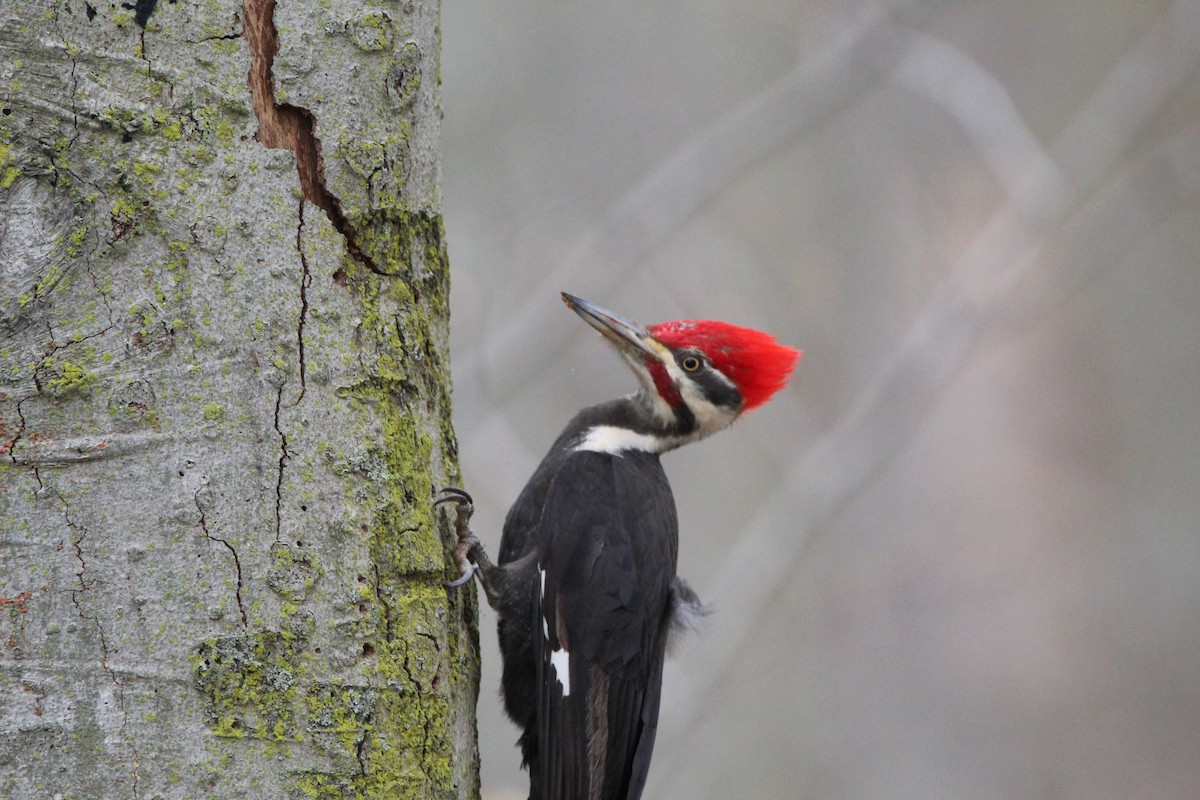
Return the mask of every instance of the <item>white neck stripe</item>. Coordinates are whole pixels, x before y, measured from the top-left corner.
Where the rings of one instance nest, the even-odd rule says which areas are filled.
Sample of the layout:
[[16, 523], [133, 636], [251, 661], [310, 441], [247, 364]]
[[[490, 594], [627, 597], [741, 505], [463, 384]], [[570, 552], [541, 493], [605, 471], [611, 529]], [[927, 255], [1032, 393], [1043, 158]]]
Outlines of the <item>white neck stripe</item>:
[[573, 449], [577, 451], [590, 451], [619, 455], [625, 451], [635, 451], [661, 453], [679, 445], [683, 441], [678, 437], [663, 437], [637, 432], [627, 428], [609, 425], [598, 425], [590, 427]]

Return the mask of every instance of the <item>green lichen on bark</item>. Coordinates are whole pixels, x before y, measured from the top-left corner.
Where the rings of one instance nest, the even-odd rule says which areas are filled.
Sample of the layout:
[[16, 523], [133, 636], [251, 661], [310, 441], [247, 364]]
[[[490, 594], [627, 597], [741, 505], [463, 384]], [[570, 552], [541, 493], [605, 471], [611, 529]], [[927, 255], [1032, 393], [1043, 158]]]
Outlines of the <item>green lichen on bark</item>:
[[425, 225], [429, 238], [414, 252], [414, 237], [393, 230], [370, 241], [371, 252], [387, 256], [386, 263], [402, 263], [413, 280], [380, 276], [358, 264], [347, 265], [345, 281], [361, 312], [356, 334], [363, 378], [340, 393], [363, 419], [363, 429], [380, 430], [379, 438], [363, 443], [360, 468], [370, 477], [356, 501], [375, 511], [370, 528], [370, 591], [361, 594], [374, 613], [362, 629], [373, 636], [365, 673], [372, 686], [378, 687], [379, 701], [369, 735], [355, 742], [363, 771], [357, 775], [317, 773], [304, 775], [297, 785], [306, 797], [452, 797], [453, 747], [449, 724], [451, 692], [470, 690], [476, 665], [473, 623], [466, 639], [446, 633], [450, 617], [464, 613], [473, 621], [475, 609], [469, 592], [451, 598], [441, 584], [446, 574], [448, 530], [433, 512], [434, 475], [457, 478], [456, 449], [449, 420], [448, 369], [435, 329], [444, 338], [447, 278], [439, 218]]
[[[250, 729], [253, 736], [302, 743], [323, 753], [328, 764], [320, 770], [300, 770], [293, 779], [294, 795], [301, 797], [457, 797], [462, 788], [454, 785], [458, 746], [452, 726], [455, 698], [466, 692], [473, 706], [477, 663], [472, 592], [448, 595], [441, 582], [447, 576], [449, 529], [430, 504], [439, 482], [457, 480], [456, 449], [450, 421], [449, 377], [444, 348], [448, 278], [440, 220], [432, 216], [418, 223], [418, 237], [393, 232], [372, 242], [376, 251], [405, 266], [409, 278], [379, 275], [351, 258], [342, 259], [340, 281], [354, 308], [352, 363], [344, 367], [354, 380], [334, 393], [344, 406], [342, 424], [359, 439], [348, 443], [355, 455], [339, 454], [332, 444], [317, 448], [317, 461], [347, 479], [347, 503], [363, 511], [367, 561], [351, 591], [359, 613], [346, 635], [358, 641], [359, 666], [340, 683], [319, 676], [338, 675], [306, 639], [293, 634], [287, 647], [268, 637], [267, 656], [256, 660], [238, 654], [264, 649], [262, 644], [231, 646], [240, 639], [206, 642], [197, 650], [196, 685], [211, 703], [210, 724], [215, 735], [228, 739]], [[296, 619], [310, 603], [347, 590], [348, 572], [334, 568], [323, 578], [310, 550], [280, 540], [271, 547], [267, 582], [282, 599], [281, 619]], [[261, 663], [273, 656], [278, 676], [293, 675], [295, 691], [284, 693], [265, 679]], [[294, 463], [288, 491], [302, 493], [310, 474]], [[324, 352], [315, 333], [308, 357], [319, 360]], [[214, 694], [222, 687], [234, 687], [224, 700]], [[212, 653], [231, 652], [238, 658], [213, 659]]]
[[296, 788], [302, 796], [315, 798], [454, 797], [450, 716], [451, 698], [449, 690], [456, 677], [447, 673], [450, 666], [439, 641], [448, 609], [441, 585], [424, 585], [393, 592], [385, 626], [390, 628], [371, 649], [371, 665], [365, 668], [369, 687], [326, 687], [308, 696], [309, 730], [327, 735], [330, 747], [340, 747], [349, 769], [305, 772], [297, 777]]
[[260, 631], [251, 634], [213, 638], [202, 643], [194, 653], [195, 685], [208, 703], [209, 723], [215, 735], [230, 738], [250, 738], [295, 741], [301, 737], [296, 715], [302, 674], [301, 655], [305, 641], [300, 637], [280, 631]]
[[363, 251], [387, 274], [400, 276], [416, 284], [426, 283], [441, 273], [444, 263], [444, 224], [441, 216], [427, 211], [408, 211], [398, 208], [385, 208], [359, 219], [356, 228]]

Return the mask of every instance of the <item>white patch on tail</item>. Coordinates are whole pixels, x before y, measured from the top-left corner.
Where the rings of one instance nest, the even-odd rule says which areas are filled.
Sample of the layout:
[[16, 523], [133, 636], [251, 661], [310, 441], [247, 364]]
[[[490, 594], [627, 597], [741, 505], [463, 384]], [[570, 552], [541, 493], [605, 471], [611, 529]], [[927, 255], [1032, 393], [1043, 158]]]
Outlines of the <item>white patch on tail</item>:
[[[560, 682], [564, 696], [570, 696], [570, 659], [568, 651], [560, 647], [552, 651], [550, 659], [551, 666], [554, 670], [556, 679]], [[539, 566], [539, 573], [541, 606], [544, 610], [546, 604], [546, 571]], [[549, 645], [550, 639], [548, 620], [543, 610], [542, 616], [542, 626], [544, 639]]]
[[[541, 607], [545, 608], [545, 596], [546, 574], [545, 570], [541, 569], [539, 564], [540, 592], [540, 597]], [[548, 627], [548, 621], [543, 611], [542, 618], [543, 635], [548, 643], [550, 637]]]
[[560, 648], [552, 652], [550, 659], [551, 665], [555, 672], [555, 676], [562, 686], [562, 690], [563, 696], [569, 696], [571, 692], [570, 677], [570, 657], [568, 651]]

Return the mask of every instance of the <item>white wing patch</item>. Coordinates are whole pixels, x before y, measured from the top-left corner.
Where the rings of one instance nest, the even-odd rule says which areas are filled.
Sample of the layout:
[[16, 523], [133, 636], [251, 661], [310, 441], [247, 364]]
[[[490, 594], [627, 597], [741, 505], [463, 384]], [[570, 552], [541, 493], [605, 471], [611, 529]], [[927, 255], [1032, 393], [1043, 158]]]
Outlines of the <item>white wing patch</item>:
[[[570, 653], [561, 647], [552, 651], [550, 659], [551, 666], [555, 672], [555, 677], [561, 684], [564, 696], [570, 696]], [[540, 595], [542, 608], [545, 608], [546, 600], [546, 571], [539, 566]], [[547, 618], [543, 611], [542, 618], [543, 636], [548, 644], [550, 637]]]

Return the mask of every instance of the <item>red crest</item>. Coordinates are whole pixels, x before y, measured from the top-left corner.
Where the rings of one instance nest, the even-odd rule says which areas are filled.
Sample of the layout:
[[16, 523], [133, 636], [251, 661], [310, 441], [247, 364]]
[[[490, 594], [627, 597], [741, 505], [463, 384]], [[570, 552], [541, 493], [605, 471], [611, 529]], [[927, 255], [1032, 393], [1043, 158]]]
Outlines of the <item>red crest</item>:
[[673, 349], [688, 347], [699, 349], [706, 354], [714, 366], [733, 382], [744, 399], [744, 410], [749, 410], [765, 403], [786, 384], [789, 376], [803, 352], [779, 343], [773, 335], [717, 321], [697, 320], [684, 320], [651, 325], [647, 328], [654, 338]]

